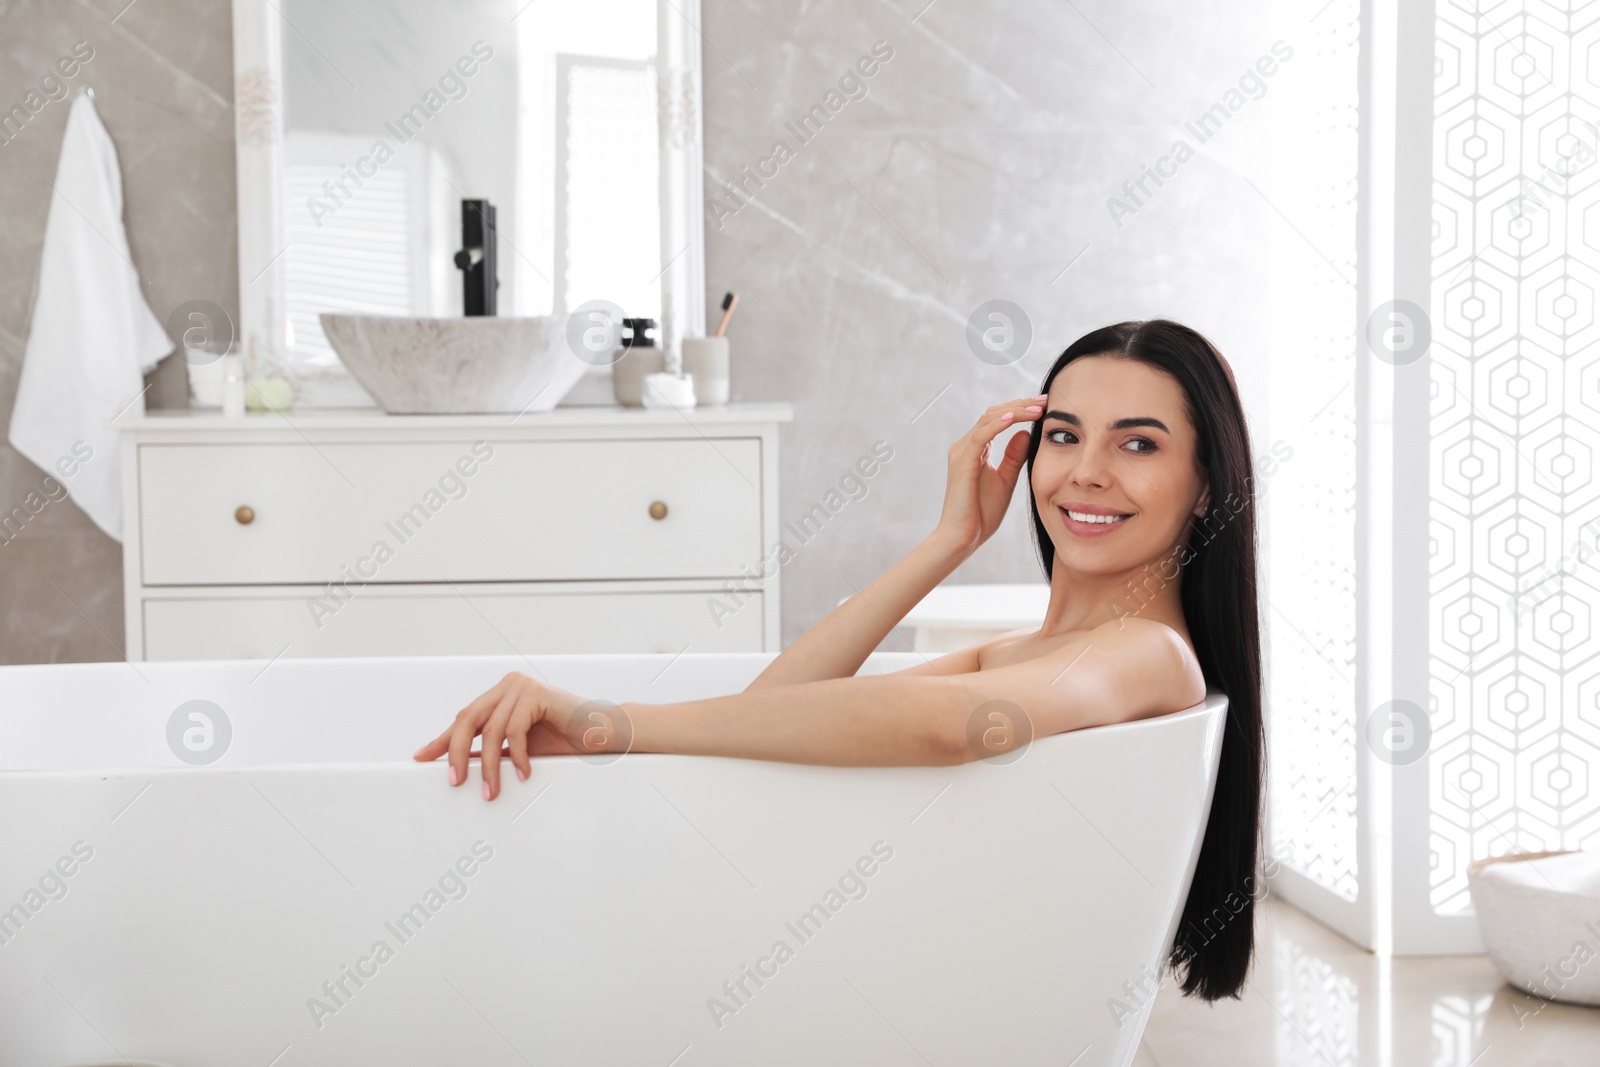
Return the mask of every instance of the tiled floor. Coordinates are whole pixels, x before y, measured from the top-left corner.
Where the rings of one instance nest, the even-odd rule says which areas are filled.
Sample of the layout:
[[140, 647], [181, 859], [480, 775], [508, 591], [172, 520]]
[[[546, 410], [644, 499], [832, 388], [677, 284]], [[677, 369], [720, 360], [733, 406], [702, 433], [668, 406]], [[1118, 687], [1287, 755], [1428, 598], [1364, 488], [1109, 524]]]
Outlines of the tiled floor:
[[1405, 958], [1382, 961], [1281, 901], [1268, 899], [1259, 906], [1255, 964], [1243, 997], [1210, 1005], [1181, 995], [1169, 976], [1159, 992], [1134, 1065], [1140, 1067], [1455, 1067], [1590, 1067], [1600, 1064], [1600, 1010], [1538, 1000], [1505, 984], [1486, 956]]

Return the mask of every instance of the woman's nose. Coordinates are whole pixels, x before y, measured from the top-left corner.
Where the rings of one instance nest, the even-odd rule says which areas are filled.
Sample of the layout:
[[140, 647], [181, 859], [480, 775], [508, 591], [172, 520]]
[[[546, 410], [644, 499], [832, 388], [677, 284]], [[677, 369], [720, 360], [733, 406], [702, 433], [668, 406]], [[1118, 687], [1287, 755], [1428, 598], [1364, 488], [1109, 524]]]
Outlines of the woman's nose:
[[1069, 477], [1073, 484], [1099, 489], [1103, 489], [1109, 482], [1109, 466], [1111, 459], [1102, 446], [1091, 444], [1079, 449], [1069, 472]]

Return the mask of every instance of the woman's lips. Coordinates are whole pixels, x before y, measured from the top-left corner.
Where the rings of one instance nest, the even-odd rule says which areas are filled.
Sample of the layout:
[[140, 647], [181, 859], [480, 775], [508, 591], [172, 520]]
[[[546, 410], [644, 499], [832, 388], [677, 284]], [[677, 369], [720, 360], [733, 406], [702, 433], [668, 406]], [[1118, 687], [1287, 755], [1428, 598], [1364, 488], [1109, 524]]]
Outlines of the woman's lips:
[[1135, 516], [1130, 515], [1113, 522], [1085, 522], [1074, 518], [1069, 514], [1067, 509], [1058, 507], [1059, 512], [1068, 531], [1080, 536], [1091, 537], [1103, 536], [1118, 529], [1129, 521]]

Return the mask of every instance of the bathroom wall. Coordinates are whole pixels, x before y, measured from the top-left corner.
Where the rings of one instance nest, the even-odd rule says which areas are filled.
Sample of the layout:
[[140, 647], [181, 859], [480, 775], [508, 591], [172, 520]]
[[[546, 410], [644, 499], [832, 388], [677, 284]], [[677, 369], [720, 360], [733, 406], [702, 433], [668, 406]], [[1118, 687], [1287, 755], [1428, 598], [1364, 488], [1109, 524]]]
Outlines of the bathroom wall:
[[[1170, 149], [1189, 119], [1215, 104], [1280, 36], [1264, 3], [1089, 2], [979, 7], [946, 0], [875, 3], [703, 0], [706, 191], [762, 167], [773, 176], [746, 201], [725, 196], [707, 215], [707, 299], [736, 288], [743, 298], [732, 328], [734, 400], [791, 400], [797, 417], [783, 432], [781, 496], [785, 520], [847, 500], [807, 542], [788, 537], [795, 556], [783, 570], [785, 644], [931, 531], [941, 508], [947, 448], [993, 402], [1034, 392], [1053, 357], [1081, 332], [1116, 320], [1167, 315], [1201, 328], [1228, 354], [1252, 408], [1268, 372], [1269, 330], [1254, 313], [1285, 264], [1264, 251], [1263, 234], [1293, 235], [1263, 174], [1276, 84], [1296, 74], [1291, 61], [1212, 138], [1130, 213], [1114, 219], [1107, 204]], [[0, 105], [18, 101], [56, 57], [86, 39], [97, 52], [75, 84], [90, 84], [121, 155], [133, 256], [152, 283], [146, 296], [160, 318], [185, 299], [208, 299], [236, 313], [229, 5], [201, 0], [0, 1]], [[48, 506], [0, 555], [0, 662], [119, 659], [122, 636], [119, 549], [68, 502]], [[0, 422], [8, 419], [28, 323], [53, 169], [67, 109], [51, 102], [0, 155], [0, 404]], [[1040, 581], [1021, 492], [1005, 527], [953, 577], [957, 581]], [[1032, 322], [1033, 342], [1018, 364], [997, 367], [968, 347], [965, 323], [983, 301], [1015, 302]], [[40, 472], [0, 443], [0, 504], [19, 500], [38, 483]], [[166, 361], [146, 399], [153, 405], [183, 404], [183, 368]], [[893, 55], [831, 100], [827, 94], [881, 40]], [[843, 103], [804, 144], [787, 127], [815, 104]], [[881, 439], [894, 452], [871, 479], [849, 480], [857, 462]], [[790, 152], [765, 165], [779, 139]], [[884, 647], [908, 648], [899, 632]]]
[[[119, 152], [131, 255], [149, 281], [144, 297], [160, 320], [185, 300], [206, 299], [237, 315], [237, 306], [230, 7], [216, 0], [78, 0], [0, 0], [0, 107], [8, 111], [38, 85], [40, 77], [79, 42], [89, 42], [94, 55], [68, 84], [95, 88], [97, 109]], [[47, 504], [15, 537], [0, 542], [0, 663], [123, 659], [121, 546], [106, 536], [69, 500]], [[49, 102], [0, 150], [0, 372], [0, 509], [8, 512], [41, 487], [42, 472], [5, 442], [32, 311], [41, 246], [70, 98]], [[148, 406], [181, 406], [187, 402], [182, 360], [167, 359], [151, 374]]]
[[[1086, 2], [1016, 6], [913, 0], [862, 4], [843, 0], [704, 0], [706, 191], [725, 206], [707, 209], [707, 296], [713, 304], [730, 288], [742, 293], [732, 336], [734, 399], [788, 399], [797, 417], [783, 437], [781, 500], [785, 519], [797, 519], [835, 489], [850, 499], [808, 543], [788, 537], [797, 557], [784, 569], [783, 638], [785, 644], [931, 532], [940, 514], [948, 448], [992, 403], [1034, 393], [1056, 355], [1089, 329], [1128, 318], [1169, 317], [1201, 329], [1228, 355], [1250, 407], [1261, 410], [1270, 341], [1262, 309], [1274, 276], [1314, 258], [1267, 200], [1281, 195], [1268, 179], [1274, 101], [1297, 72], [1291, 58], [1202, 146], [1183, 124], [1218, 102], [1281, 36], [1305, 47], [1310, 10], [1277, 27], [1265, 3]], [[999, 533], [953, 576], [956, 582], [1041, 582], [1024, 485]], [[966, 324], [978, 305], [997, 298], [1020, 305], [1032, 323], [1033, 343], [1019, 364], [999, 367], [976, 357], [966, 341]], [[1156, 162], [1181, 137], [1197, 150], [1131, 214], [1113, 219], [1108, 202]], [[845, 85], [825, 126], [795, 129], [881, 41], [875, 74]], [[838, 483], [881, 438], [894, 456], [861, 492]], [[1286, 263], [1267, 253], [1268, 237], [1286, 234], [1297, 244]], [[882, 647], [908, 649], [905, 632], [896, 632]], [[719, 185], [742, 181], [744, 195], [735, 198]], [[1267, 428], [1256, 425], [1258, 453]]]

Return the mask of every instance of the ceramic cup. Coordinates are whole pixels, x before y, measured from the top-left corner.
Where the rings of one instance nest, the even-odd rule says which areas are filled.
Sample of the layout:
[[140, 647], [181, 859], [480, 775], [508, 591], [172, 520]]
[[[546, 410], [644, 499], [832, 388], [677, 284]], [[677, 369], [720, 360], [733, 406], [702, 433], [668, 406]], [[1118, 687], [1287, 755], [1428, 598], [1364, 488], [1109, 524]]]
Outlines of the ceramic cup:
[[727, 337], [704, 337], [700, 338], [685, 338], [682, 342], [682, 360], [684, 372], [693, 376], [695, 393], [700, 406], [724, 405], [729, 399], [729, 342]]

